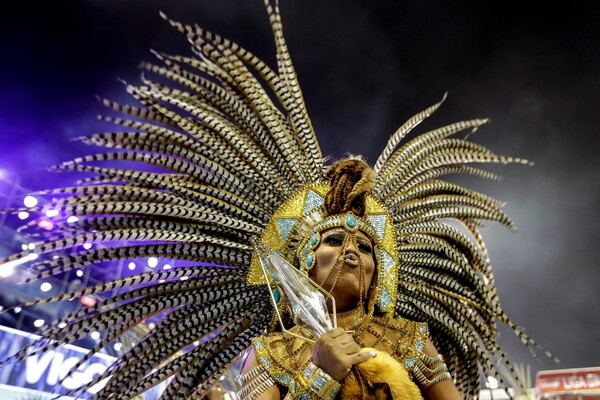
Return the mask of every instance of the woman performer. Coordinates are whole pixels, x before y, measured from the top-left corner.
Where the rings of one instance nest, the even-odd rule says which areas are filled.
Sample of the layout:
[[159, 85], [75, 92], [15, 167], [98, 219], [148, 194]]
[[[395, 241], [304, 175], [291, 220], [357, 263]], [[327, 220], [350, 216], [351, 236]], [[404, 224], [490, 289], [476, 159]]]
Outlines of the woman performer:
[[[254, 339], [254, 348], [258, 347], [263, 362], [259, 363], [256, 350], [250, 353], [241, 378], [245, 385], [240, 393], [243, 399], [282, 399], [293, 382], [294, 397], [357, 399], [397, 399], [390, 391], [390, 386], [395, 384], [394, 392], [402, 392], [402, 398], [420, 398], [419, 389], [427, 400], [455, 400], [462, 399], [441, 357], [427, 336], [427, 326], [381, 312], [375, 301], [381, 265], [377, 263], [380, 243], [375, 229], [366, 217], [366, 196], [375, 183], [369, 180], [375, 175], [361, 159], [345, 159], [332, 166], [327, 176], [333, 184], [325, 196], [323, 219], [305, 233], [312, 238], [309, 253], [301, 251], [303, 239], [299, 241], [294, 260], [297, 267], [309, 254], [313, 261], [302, 268], [314, 282], [334, 296], [338, 327], [320, 336], [313, 345], [308, 342], [285, 333], [274, 333], [266, 337]], [[394, 367], [391, 371], [375, 370], [375, 381], [371, 382], [361, 372], [351, 368], [377, 356], [378, 352], [384, 352], [387, 367]], [[409, 358], [418, 358], [409, 367], [413, 380], [418, 383], [418, 390], [408, 378], [403, 366]], [[297, 325], [291, 328], [292, 332], [314, 338], [309, 330]], [[315, 388], [317, 380], [322, 380], [322, 387]], [[371, 351], [360, 351], [370, 347]]]

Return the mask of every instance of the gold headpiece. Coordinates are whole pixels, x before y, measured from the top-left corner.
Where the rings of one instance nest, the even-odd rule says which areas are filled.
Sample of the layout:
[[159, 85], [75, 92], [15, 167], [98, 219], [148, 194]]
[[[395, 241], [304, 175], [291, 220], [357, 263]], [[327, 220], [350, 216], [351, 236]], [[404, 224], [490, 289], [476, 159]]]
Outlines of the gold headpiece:
[[[328, 183], [320, 183], [307, 186], [293, 195], [276, 211], [262, 234], [262, 241], [294, 265], [304, 265], [312, 263], [304, 254], [308, 254], [308, 247], [315, 246], [309, 242], [314, 238], [313, 233], [334, 227], [345, 227], [350, 231], [362, 230], [372, 238], [376, 245], [376, 255], [378, 270], [378, 280], [379, 284], [376, 290], [375, 301], [382, 311], [393, 313], [398, 285], [398, 257], [395, 231], [390, 215], [384, 206], [374, 196], [367, 194], [365, 201], [366, 210], [364, 217], [358, 217], [353, 212], [324, 217], [324, 206], [325, 198], [331, 187]], [[248, 276], [248, 284], [265, 284], [258, 257], [254, 254]]]

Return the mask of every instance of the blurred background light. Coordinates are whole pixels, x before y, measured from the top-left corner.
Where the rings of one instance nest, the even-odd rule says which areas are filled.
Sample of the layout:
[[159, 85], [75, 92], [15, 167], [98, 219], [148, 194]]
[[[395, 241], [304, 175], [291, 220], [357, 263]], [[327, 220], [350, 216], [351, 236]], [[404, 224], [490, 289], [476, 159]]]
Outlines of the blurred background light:
[[40, 286], [40, 290], [43, 292], [47, 292], [51, 290], [52, 289], [52, 285], [48, 282], [43, 282]]
[[96, 331], [95, 331], [91, 333], [90, 336], [93, 340], [98, 340], [100, 337], [100, 333]]
[[84, 296], [81, 297], [80, 302], [85, 305], [89, 307], [90, 307], [94, 306], [97, 302], [95, 299], [89, 296], [84, 295]]
[[148, 266], [152, 268], [156, 267], [158, 264], [158, 259], [155, 257], [152, 257], [148, 258]]
[[129, 262], [128, 267], [129, 270], [134, 270], [136, 268], [136, 264], [133, 262]]
[[58, 215], [59, 213], [59, 211], [54, 209], [50, 209], [46, 211], [45, 214], [48, 217], [54, 217]]
[[[32, 260], [34, 260], [38, 258], [38, 254], [34, 253], [32, 253], [19, 259], [2, 264], [0, 264], [1, 269], [2, 268], [13, 268]], [[28, 247], [26, 248], [21, 247], [25, 250], [30, 249], [30, 247], [26, 245], [24, 245]]]
[[79, 221], [79, 218], [76, 216], [69, 216], [67, 219], [67, 223], [73, 223]]
[[53, 229], [54, 228], [54, 224], [52, 222], [45, 220], [38, 220], [37, 223], [37, 225], [41, 228], [49, 231]]
[[18, 218], [22, 220], [27, 219], [29, 217], [29, 213], [25, 211], [22, 211], [18, 213]]
[[34, 326], [38, 328], [42, 327], [45, 323], [45, 320], [43, 319], [36, 319], [33, 324], [34, 324]]
[[24, 198], [23, 202], [26, 207], [35, 207], [38, 203], [38, 201], [36, 197], [29, 195]]
[[490, 389], [497, 389], [499, 386], [498, 381], [495, 377], [491, 376], [488, 376], [486, 382], [486, 386]]
[[9, 277], [13, 275], [15, 271], [14, 266], [10, 265], [0, 265], [0, 278], [5, 278]]

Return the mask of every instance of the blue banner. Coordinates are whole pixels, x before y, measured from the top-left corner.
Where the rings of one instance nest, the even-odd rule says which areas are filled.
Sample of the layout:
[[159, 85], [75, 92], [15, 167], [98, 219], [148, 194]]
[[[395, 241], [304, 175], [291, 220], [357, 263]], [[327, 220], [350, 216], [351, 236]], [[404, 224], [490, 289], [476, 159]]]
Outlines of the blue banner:
[[[115, 358], [102, 354], [96, 354], [63, 381], [62, 385], [58, 385], [66, 373], [89, 351], [78, 347], [69, 345], [65, 345], [60, 347], [37, 355], [31, 356], [20, 362], [7, 365], [0, 368], [0, 387], [5, 385], [20, 388], [21, 395], [18, 399], [23, 399], [23, 391], [29, 389], [34, 393], [44, 392], [50, 394], [64, 394], [89, 382], [104, 372], [113, 362]], [[0, 326], [0, 360], [4, 360], [26, 346], [32, 343], [38, 336], [6, 327]], [[81, 393], [79, 398], [86, 399], [99, 390], [104, 386], [104, 381]], [[146, 393], [145, 400], [153, 400], [158, 399], [159, 387]]]

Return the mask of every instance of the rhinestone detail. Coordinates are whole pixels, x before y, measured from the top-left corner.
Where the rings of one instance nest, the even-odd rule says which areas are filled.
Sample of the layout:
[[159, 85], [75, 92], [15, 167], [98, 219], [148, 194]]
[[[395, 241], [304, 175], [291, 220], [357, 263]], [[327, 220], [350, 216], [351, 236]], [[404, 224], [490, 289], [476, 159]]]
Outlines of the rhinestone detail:
[[297, 221], [297, 219], [295, 218], [279, 218], [276, 220], [281, 234], [281, 237], [286, 241], [290, 231]]
[[381, 214], [383, 215], [367, 215], [367, 217], [371, 224], [375, 229], [377, 233], [379, 240], [379, 241], [383, 241], [385, 233], [385, 228], [387, 220], [387, 215]]
[[391, 269], [394, 265], [395, 263], [395, 259], [388, 253], [384, 250], [381, 250], [381, 255], [383, 263], [383, 272], [384, 276], [389, 274]]
[[407, 368], [411, 368], [416, 362], [418, 358], [419, 357], [413, 357], [411, 358], [406, 360], [406, 366]]
[[307, 197], [306, 195], [306, 200], [303, 211], [303, 215], [323, 205], [324, 203], [324, 198], [313, 190], [308, 190]]
[[381, 298], [380, 305], [381, 307], [385, 307], [390, 305], [392, 304], [392, 300], [388, 291], [387, 288], [385, 288], [382, 284], [381, 291]]

